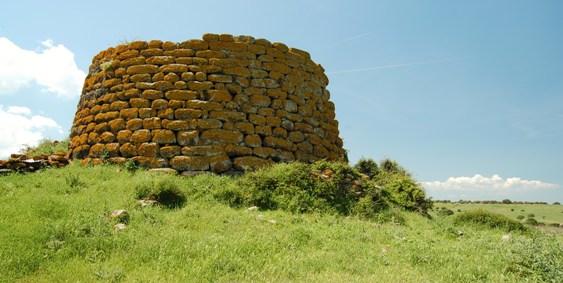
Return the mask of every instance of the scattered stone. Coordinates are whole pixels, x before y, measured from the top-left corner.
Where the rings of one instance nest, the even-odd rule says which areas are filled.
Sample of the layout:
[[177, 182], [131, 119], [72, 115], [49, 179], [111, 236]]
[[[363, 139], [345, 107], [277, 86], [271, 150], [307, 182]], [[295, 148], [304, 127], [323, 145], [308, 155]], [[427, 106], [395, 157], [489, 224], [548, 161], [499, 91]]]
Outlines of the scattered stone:
[[138, 203], [141, 207], [152, 206], [156, 204], [157, 202], [156, 200], [146, 199], [142, 199], [137, 201]]
[[65, 166], [69, 164], [69, 160], [64, 152], [60, 152], [52, 155], [39, 155], [32, 158], [26, 155], [22, 154], [12, 154], [8, 160], [0, 160], [0, 170], [2, 170], [0, 174], [6, 174], [14, 172], [34, 172], [41, 169], [48, 167], [61, 167]]
[[502, 236], [501, 239], [501, 240], [507, 242], [505, 241], [510, 241], [511, 237], [511, 236], [510, 234], [506, 234]]
[[254, 211], [258, 210], [258, 207], [257, 206], [254, 206], [250, 207], [246, 210], [250, 211]]
[[268, 220], [268, 222], [272, 224], [277, 224], [277, 221], [272, 219]]
[[118, 209], [120, 210], [116, 210], [112, 211], [111, 216], [111, 218], [119, 223], [128, 223], [129, 221], [129, 214], [126, 210], [122, 209]]
[[123, 223], [118, 223], [113, 226], [113, 227], [115, 231], [122, 231], [126, 229], [127, 227], [127, 225]]
[[6, 175], [14, 172], [14, 170], [10, 169], [0, 169], [0, 175]]
[[169, 168], [152, 168], [154, 169], [150, 169], [147, 171], [154, 173], [166, 174], [175, 175], [179, 173], [174, 169], [170, 168]]

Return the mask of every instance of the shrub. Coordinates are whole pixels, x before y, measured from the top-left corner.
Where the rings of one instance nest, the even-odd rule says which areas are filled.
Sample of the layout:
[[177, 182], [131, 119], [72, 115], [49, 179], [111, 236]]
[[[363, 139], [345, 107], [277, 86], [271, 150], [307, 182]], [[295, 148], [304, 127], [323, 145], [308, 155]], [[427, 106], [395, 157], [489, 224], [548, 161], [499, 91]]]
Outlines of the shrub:
[[524, 222], [526, 224], [530, 225], [534, 225], [534, 226], [539, 224], [539, 223], [535, 218], [531, 217], [527, 218]]
[[516, 218], [519, 220], [522, 220], [526, 217], [522, 215], [518, 215]]
[[137, 198], [140, 199], [148, 199], [157, 201], [159, 204], [164, 206], [168, 208], [178, 208], [183, 207], [186, 201], [186, 197], [184, 193], [179, 189], [177, 185], [173, 180], [165, 178], [150, 182], [138, 184], [135, 189]]
[[457, 214], [454, 219], [454, 224], [474, 224], [491, 228], [500, 229], [507, 231], [525, 231], [527, 230], [525, 226], [519, 222], [509, 218], [503, 215], [489, 212], [484, 210], [471, 210], [473, 211], [468, 211]]
[[[353, 181], [360, 179], [357, 171], [343, 163], [333, 163], [321, 161], [311, 165], [302, 163], [280, 164], [244, 175], [237, 184], [237, 188], [232, 188], [227, 195], [231, 195], [231, 200], [240, 199], [242, 204], [250, 206], [254, 205], [264, 209], [282, 209], [294, 212], [311, 212], [315, 211], [332, 212], [343, 214], [349, 214], [357, 196], [353, 191]], [[239, 190], [239, 196], [234, 197], [234, 190]]]
[[384, 159], [380, 164], [381, 171], [383, 171], [387, 173], [392, 173], [404, 175], [409, 175], [409, 173], [401, 166], [395, 161], [390, 159]]
[[124, 167], [127, 171], [132, 172], [134, 172], [141, 168], [140, 167], [135, 161], [130, 159], [131, 160], [127, 160], [124, 164]]
[[454, 214], [454, 211], [451, 210], [447, 208], [443, 207], [439, 210], [438, 210], [437, 214], [440, 216], [449, 216]]
[[391, 205], [410, 210], [425, 212], [428, 207], [429, 200], [425, 199], [424, 191], [409, 177], [403, 175], [391, 174], [376, 181], [363, 178], [357, 169], [344, 163], [336, 162], [319, 161], [312, 164], [307, 164], [296, 162], [288, 164], [278, 164], [253, 172], [243, 175], [234, 185], [221, 188], [213, 192], [214, 197], [232, 206], [256, 206], [262, 209], [280, 209], [298, 213], [315, 212], [337, 213], [343, 215], [357, 215], [364, 218], [376, 219], [379, 213]]
[[530, 218], [536, 217], [535, 216], [535, 214], [531, 213], [530, 213], [526, 216]]
[[513, 202], [509, 199], [503, 199], [502, 202], [504, 204], [510, 204]]
[[378, 174], [379, 169], [377, 164], [374, 160], [370, 159], [363, 159], [363, 158], [358, 161], [354, 167], [358, 172], [366, 175], [371, 179]]
[[428, 209], [432, 207], [432, 202], [426, 198], [426, 195], [422, 187], [411, 178], [408, 174], [398, 173], [383, 173], [378, 175], [377, 180], [375, 180], [376, 184], [382, 186], [389, 195], [389, 199], [393, 204], [411, 211], [417, 211], [425, 214]]
[[553, 202], [553, 205], [560, 205], [560, 202]]

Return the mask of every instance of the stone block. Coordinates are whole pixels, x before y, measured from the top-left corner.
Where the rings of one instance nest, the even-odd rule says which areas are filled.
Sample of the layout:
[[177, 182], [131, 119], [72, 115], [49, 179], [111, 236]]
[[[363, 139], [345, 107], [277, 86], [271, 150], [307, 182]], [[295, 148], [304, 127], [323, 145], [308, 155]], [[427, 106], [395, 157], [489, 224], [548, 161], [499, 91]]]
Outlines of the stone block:
[[159, 71], [159, 70], [158, 66], [149, 64], [146, 64], [142, 65], [137, 65], [129, 66], [127, 69], [127, 74], [131, 75], [138, 74], [153, 74]]
[[209, 170], [210, 158], [205, 156], [176, 156], [170, 159], [170, 165], [175, 169], [179, 171], [198, 171]]
[[176, 143], [176, 136], [174, 132], [170, 130], [164, 129], [160, 129], [162, 130], [153, 130], [152, 135], [152, 140], [154, 143], [163, 144], [172, 144]]
[[141, 143], [150, 141], [152, 137], [150, 130], [144, 129], [140, 129], [135, 131], [134, 131], [132, 135], [131, 136], [131, 142], [134, 143]]
[[201, 135], [201, 139], [207, 143], [215, 144], [219, 143], [230, 144], [228, 143], [236, 144], [240, 143], [243, 139], [243, 134], [238, 131], [218, 129], [212, 129], [210, 130], [203, 131]]
[[199, 141], [199, 132], [197, 131], [179, 131], [177, 134], [177, 141], [180, 146], [193, 145], [197, 144]]
[[154, 143], [143, 143], [138, 146], [137, 151], [138, 155], [146, 157], [157, 157], [159, 148], [158, 144], [153, 142]]

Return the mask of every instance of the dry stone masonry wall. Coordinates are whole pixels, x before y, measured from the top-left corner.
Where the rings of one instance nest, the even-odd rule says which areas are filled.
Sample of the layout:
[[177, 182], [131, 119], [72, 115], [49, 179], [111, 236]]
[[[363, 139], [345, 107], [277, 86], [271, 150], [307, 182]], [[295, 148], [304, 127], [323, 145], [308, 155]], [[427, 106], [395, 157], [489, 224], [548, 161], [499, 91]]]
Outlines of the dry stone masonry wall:
[[153, 168], [170, 167], [179, 171], [213, 171], [219, 173], [235, 170], [249, 170], [274, 162], [287, 162], [296, 160], [310, 162], [320, 159], [337, 160], [343, 159], [344, 153], [335, 115], [335, 107], [326, 88], [328, 80], [322, 67], [311, 60], [307, 52], [278, 43], [246, 36], [205, 34], [202, 40], [196, 39], [179, 43], [157, 40], [132, 42], [102, 51], [94, 57], [87, 76], [72, 127], [70, 148], [72, 158], [95, 163], [105, 160], [120, 163], [132, 160], [143, 166]]

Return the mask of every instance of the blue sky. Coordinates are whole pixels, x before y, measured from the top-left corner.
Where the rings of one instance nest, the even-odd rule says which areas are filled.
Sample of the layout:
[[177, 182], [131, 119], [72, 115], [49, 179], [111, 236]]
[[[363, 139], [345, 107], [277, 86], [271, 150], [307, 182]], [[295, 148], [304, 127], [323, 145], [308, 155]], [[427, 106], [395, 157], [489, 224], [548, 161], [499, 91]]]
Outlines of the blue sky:
[[[342, 137], [353, 161], [363, 157], [396, 159], [415, 175], [435, 198], [468, 199], [503, 199], [563, 201], [563, 16], [563, 1], [432, 1], [99, 1], [84, 3], [77, 1], [10, 1], [2, 4], [0, 17], [0, 59], [0, 153], [14, 148], [14, 141], [32, 143], [42, 137], [61, 138], [67, 135], [74, 114], [81, 85], [79, 78], [87, 71], [91, 57], [101, 50], [125, 41], [157, 39], [177, 41], [200, 37], [204, 32], [242, 34], [265, 38], [309, 51], [315, 61], [324, 66], [330, 79], [329, 89], [335, 103]], [[20, 56], [30, 61], [26, 64], [12, 61]], [[36, 66], [37, 71], [25, 72], [30, 66]], [[39, 126], [31, 126], [33, 118]]]

